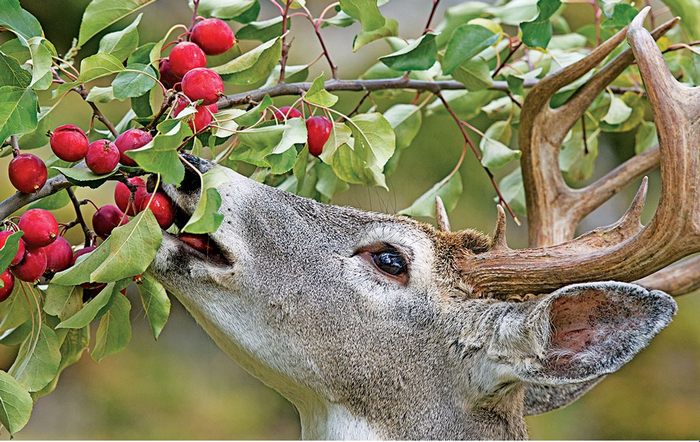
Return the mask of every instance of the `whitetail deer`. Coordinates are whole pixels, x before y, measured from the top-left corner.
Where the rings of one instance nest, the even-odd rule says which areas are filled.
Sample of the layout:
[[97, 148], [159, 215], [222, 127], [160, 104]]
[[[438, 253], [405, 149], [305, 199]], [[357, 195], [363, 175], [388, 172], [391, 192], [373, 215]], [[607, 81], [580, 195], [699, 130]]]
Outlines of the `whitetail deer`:
[[[220, 187], [225, 222], [211, 238], [219, 250], [218, 256], [205, 256], [168, 235], [151, 270], [222, 348], [251, 373], [289, 399], [299, 409], [305, 438], [392, 438], [507, 439], [527, 437], [523, 416], [568, 404], [609, 373], [624, 365], [669, 323], [677, 307], [664, 290], [676, 295], [694, 289], [700, 278], [697, 259], [665, 267], [700, 250], [698, 207], [700, 200], [700, 90], [683, 86], [671, 76], [651, 34], [642, 27], [646, 9], [632, 24], [578, 62], [544, 79], [529, 93], [523, 107], [520, 137], [531, 243], [530, 248], [514, 251], [505, 244], [505, 215], [501, 208], [494, 239], [473, 231], [449, 232], [444, 214], [438, 210], [438, 229], [406, 218], [325, 205], [271, 188], [229, 171], [230, 182]], [[659, 129], [660, 149], [635, 157], [586, 189], [571, 189], [564, 183], [558, 165], [559, 148], [567, 132], [594, 98], [636, 58]], [[654, 218], [645, 227], [639, 222], [647, 181], [620, 222], [573, 239], [577, 222], [628, 183], [660, 162], [663, 194]], [[551, 109], [548, 101], [557, 90], [582, 76], [606, 58], [627, 37], [631, 47], [608, 63], [562, 107]], [[184, 213], [193, 212], [199, 191], [188, 187], [166, 189]], [[657, 38], [676, 23], [672, 20], [653, 33]], [[204, 161], [195, 162], [202, 171], [214, 166]]]

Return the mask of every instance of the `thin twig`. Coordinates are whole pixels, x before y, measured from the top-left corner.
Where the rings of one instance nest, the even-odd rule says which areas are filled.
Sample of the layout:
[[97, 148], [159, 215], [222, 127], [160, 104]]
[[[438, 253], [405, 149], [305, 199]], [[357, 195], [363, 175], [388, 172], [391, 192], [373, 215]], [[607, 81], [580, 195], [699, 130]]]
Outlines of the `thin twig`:
[[12, 148], [12, 153], [13, 157], [17, 157], [20, 153], [20, 150], [18, 138], [15, 134], [10, 137], [10, 144]]
[[[460, 119], [448, 103], [440, 93], [436, 93], [436, 95], [457, 125], [466, 143], [472, 151], [477, 160], [481, 163], [482, 157], [481, 152], [476, 147], [464, 128]], [[517, 225], [520, 225], [520, 222], [512, 209], [503, 196], [492, 172], [487, 167], [482, 164], [482, 168], [486, 173], [492, 185], [496, 192], [499, 199], [499, 203], [503, 205], [506, 208]], [[456, 173], [453, 170], [452, 174]]]
[[494, 71], [491, 78], [495, 78], [499, 73], [507, 64], [508, 62], [514, 54], [521, 46], [523, 44], [522, 41], [518, 41], [518, 43], [514, 46], [509, 42], [509, 53], [498, 66]]
[[198, 11], [200, 0], [193, 0], [193, 11], [191, 24], [190, 29], [191, 30], [194, 26], [196, 22], [198, 15]]
[[83, 85], [77, 87], [72, 89], [80, 95], [83, 99], [92, 109], [94, 117], [104, 124], [114, 137], [117, 137], [119, 134], [114, 125], [101, 111], [98, 106], [94, 103], [87, 100], [87, 92]]
[[440, 0], [433, 0], [432, 8], [431, 8], [427, 22], [424, 29], [423, 34], [424, 35], [429, 32], [430, 32], [431, 28], [431, 24], [433, 20], [435, 13], [440, 2]]
[[286, 42], [287, 34], [287, 17], [292, 1], [288, 0], [281, 14], [282, 18], [282, 39], [281, 43], [282, 47], [280, 65], [280, 70], [279, 83], [283, 83], [285, 79], [285, 73], [288, 55], [291, 44], [289, 46]]
[[70, 199], [75, 211], [76, 215], [76, 222], [81, 226], [84, 236], [85, 243], [85, 247], [88, 247], [93, 244], [94, 239], [95, 235], [89, 228], [86, 223], [81, 210], [81, 205], [79, 201], [76, 197], [73, 188], [69, 187], [65, 189]]
[[370, 95], [372, 93], [368, 91], [367, 91], [353, 109], [353, 110], [346, 115], [350, 117], [357, 113], [362, 105]]

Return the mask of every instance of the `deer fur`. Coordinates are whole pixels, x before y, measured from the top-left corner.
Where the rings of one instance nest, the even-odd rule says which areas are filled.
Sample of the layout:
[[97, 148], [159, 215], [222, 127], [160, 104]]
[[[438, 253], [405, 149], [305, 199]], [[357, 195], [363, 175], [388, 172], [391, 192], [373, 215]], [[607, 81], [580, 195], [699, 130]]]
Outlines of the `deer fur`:
[[[150, 271], [177, 297], [215, 342], [245, 369], [291, 401], [300, 412], [303, 438], [324, 439], [520, 439], [528, 437], [523, 415], [563, 405], [578, 396], [603, 375], [615, 371], [646, 345], [670, 320], [676, 309], [674, 300], [660, 291], [648, 291], [636, 285], [613, 282], [576, 284], [522, 303], [481, 297], [463, 283], [463, 263], [489, 250], [491, 239], [475, 231], [445, 232], [407, 218], [326, 205], [274, 189], [227, 170], [228, 181], [220, 187], [224, 223], [211, 237], [229, 262], [216, 263], [167, 234]], [[409, 278], [405, 286], [386, 276], [355, 252], [359, 247], [388, 242], [409, 258]], [[165, 189], [181, 209], [192, 214], [199, 196], [197, 186]], [[204, 171], [213, 166], [203, 161], [197, 166]]]

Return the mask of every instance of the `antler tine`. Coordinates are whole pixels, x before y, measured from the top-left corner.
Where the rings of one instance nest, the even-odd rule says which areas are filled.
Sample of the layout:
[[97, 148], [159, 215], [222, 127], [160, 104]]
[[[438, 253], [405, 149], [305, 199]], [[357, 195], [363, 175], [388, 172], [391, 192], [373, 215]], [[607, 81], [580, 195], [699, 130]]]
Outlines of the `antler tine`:
[[447, 232], [451, 230], [450, 223], [446, 209], [443, 202], [442, 198], [438, 195], [435, 199], [435, 216], [436, 224], [439, 230]]
[[[532, 89], [528, 95], [530, 101], [529, 105], [538, 109], [544, 106], [548, 102], [552, 95], [564, 86], [571, 83], [584, 75], [596, 66], [616, 48], [626, 37], [627, 29], [625, 27], [592, 51], [585, 57], [578, 61], [567, 66], [554, 74], [549, 76], [542, 80]], [[522, 110], [525, 111], [525, 103]]]
[[491, 250], [498, 250], [509, 249], [507, 242], [506, 231], [507, 221], [505, 212], [502, 206], [499, 203], [497, 206], [497, 219], [496, 226], [494, 231]]
[[[606, 65], [585, 84], [576, 93], [567, 103], [553, 110], [557, 123], [557, 130], [563, 132], [560, 136], [564, 136], [575, 123], [598, 95], [601, 92], [631, 64], [634, 62], [634, 56], [631, 49], [627, 49]], [[652, 32], [652, 36], [655, 40], [661, 37], [678, 23], [680, 18], [676, 17], [660, 25]]]

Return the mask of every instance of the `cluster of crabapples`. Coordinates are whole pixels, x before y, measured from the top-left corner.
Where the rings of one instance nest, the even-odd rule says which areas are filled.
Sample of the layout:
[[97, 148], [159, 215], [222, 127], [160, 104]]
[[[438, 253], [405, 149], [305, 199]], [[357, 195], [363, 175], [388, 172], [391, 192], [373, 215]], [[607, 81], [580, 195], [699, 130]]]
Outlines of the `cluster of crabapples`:
[[[193, 102], [197, 113], [187, 121], [194, 132], [198, 133], [209, 127], [217, 110], [217, 101], [223, 95], [224, 87], [222, 79], [216, 72], [206, 67], [206, 56], [222, 54], [235, 45], [235, 36], [230, 27], [222, 20], [210, 18], [197, 21], [188, 33], [188, 40], [176, 43], [167, 58], [162, 59], [159, 66], [160, 80], [168, 88], [178, 92], [172, 109], [174, 118]], [[3, 223], [4, 229], [0, 231], [0, 249], [4, 246], [9, 236], [16, 231], [23, 232], [16, 255], [12, 260], [10, 267], [1, 274], [0, 303], [12, 294], [16, 278], [22, 281], [33, 283], [43, 277], [47, 278], [74, 265], [78, 259], [96, 249], [96, 238], [87, 238], [85, 247], [75, 250], [62, 234], [78, 222], [59, 224], [53, 214], [47, 210], [36, 208], [25, 212], [18, 220]], [[124, 131], [113, 141], [102, 139], [90, 142], [86, 133], [75, 125], [67, 124], [55, 128], [50, 134], [50, 147], [57, 158], [70, 163], [84, 162], [95, 175], [111, 174], [120, 164], [131, 167], [138, 165], [126, 152], [146, 146], [154, 136], [148, 131], [136, 128]], [[162, 229], [168, 229], [175, 221], [175, 208], [169, 197], [161, 191], [149, 192], [143, 177], [120, 175], [114, 193], [114, 203], [97, 208], [92, 217], [92, 226], [97, 237], [106, 240], [115, 228], [128, 222], [129, 218], [148, 208]], [[35, 154], [15, 152], [7, 170], [11, 183], [20, 193], [29, 194], [37, 192], [46, 184], [48, 172], [45, 162]], [[316, 157], [320, 155], [333, 127], [331, 120], [324, 116], [312, 116], [306, 119], [309, 152]], [[180, 233], [179, 239], [203, 253], [209, 252], [208, 236]], [[304, 117], [295, 107], [283, 106], [273, 110], [273, 117], [278, 122]], [[103, 285], [83, 285], [87, 296], [94, 295]]]

